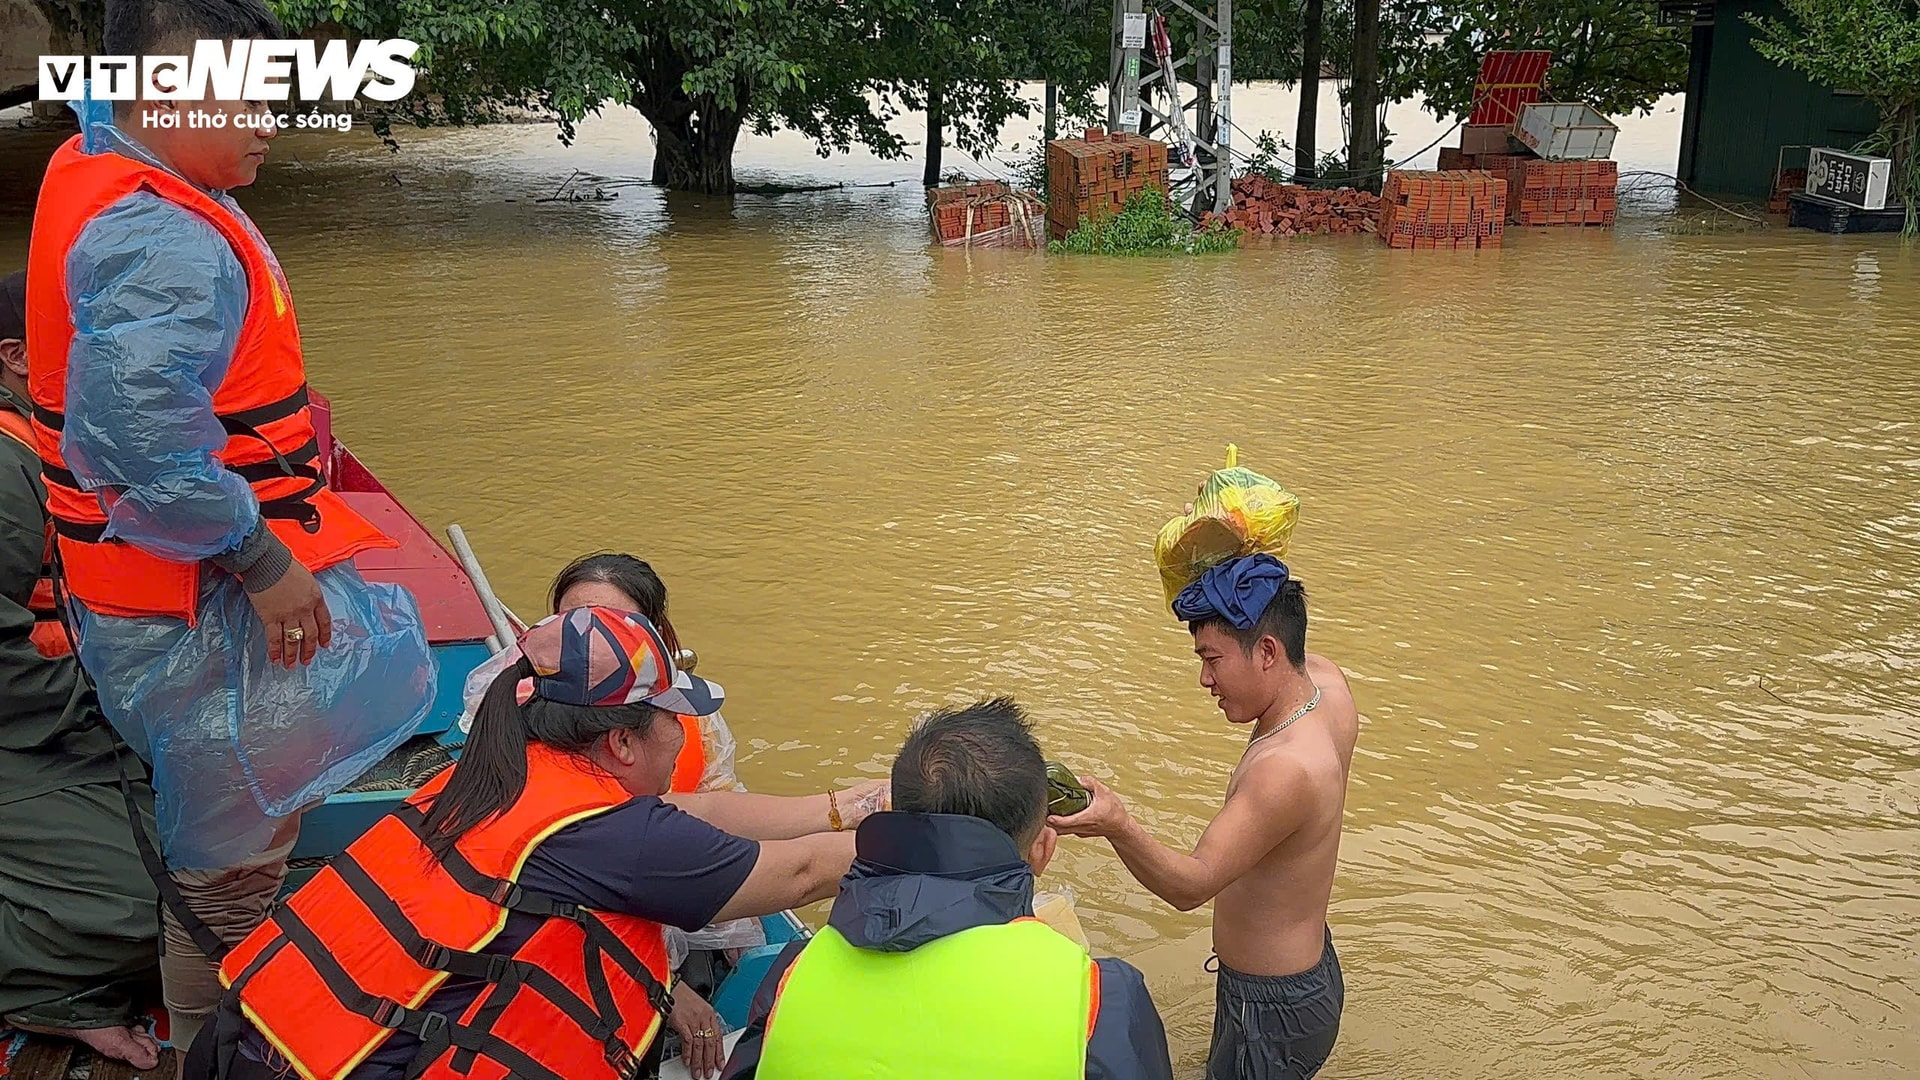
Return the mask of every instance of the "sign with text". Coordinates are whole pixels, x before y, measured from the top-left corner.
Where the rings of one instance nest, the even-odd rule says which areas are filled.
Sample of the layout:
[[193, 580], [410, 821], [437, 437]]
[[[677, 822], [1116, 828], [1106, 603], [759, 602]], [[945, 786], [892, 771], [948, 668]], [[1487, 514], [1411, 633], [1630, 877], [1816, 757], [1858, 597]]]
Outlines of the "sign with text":
[[346, 41], [329, 41], [323, 48], [311, 40], [243, 40], [203, 40], [195, 42], [192, 55], [136, 56], [43, 55], [39, 57], [39, 95], [42, 100], [79, 100], [88, 95], [104, 101], [227, 101], [350, 100], [358, 96], [384, 102], [396, 101], [413, 91], [416, 73], [410, 62], [418, 45], [403, 39], [361, 42], [350, 51]]
[[1810, 151], [1807, 186], [1808, 194], [1868, 210], [1885, 209], [1892, 165], [1889, 159], [1856, 155], [1828, 148], [1815, 148]]

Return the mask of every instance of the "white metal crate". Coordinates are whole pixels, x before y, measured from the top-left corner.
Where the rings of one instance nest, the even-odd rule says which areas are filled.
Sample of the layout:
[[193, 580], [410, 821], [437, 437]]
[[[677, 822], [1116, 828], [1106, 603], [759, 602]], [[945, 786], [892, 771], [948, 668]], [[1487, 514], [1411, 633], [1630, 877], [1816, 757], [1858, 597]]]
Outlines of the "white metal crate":
[[1587, 105], [1579, 103], [1531, 103], [1523, 106], [1513, 136], [1540, 157], [1550, 160], [1580, 160], [1609, 158], [1619, 129], [1611, 121]]

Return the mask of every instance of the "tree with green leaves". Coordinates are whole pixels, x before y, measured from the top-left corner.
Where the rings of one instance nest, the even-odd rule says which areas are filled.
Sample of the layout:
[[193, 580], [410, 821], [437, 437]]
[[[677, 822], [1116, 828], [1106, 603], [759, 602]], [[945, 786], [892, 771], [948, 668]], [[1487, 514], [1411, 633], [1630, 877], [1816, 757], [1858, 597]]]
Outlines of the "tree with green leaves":
[[295, 30], [319, 29], [357, 38], [405, 37], [421, 44], [418, 63], [433, 100], [412, 102], [416, 121], [484, 122], [515, 106], [542, 110], [557, 119], [563, 139], [571, 140], [575, 124], [609, 104], [633, 106], [656, 132], [655, 182], [674, 189], [725, 195], [733, 190], [732, 150], [742, 129], [791, 128], [813, 139], [825, 153], [864, 144], [882, 156], [901, 157], [906, 148], [866, 93], [877, 77], [870, 46], [886, 8], [905, 9], [911, 0], [869, 0], [856, 4], [799, 0], [276, 0], [279, 15]]
[[1445, 0], [1395, 5], [1394, 20], [1408, 30], [1388, 52], [1401, 52], [1401, 62], [1387, 65], [1388, 92], [1394, 101], [1422, 94], [1424, 107], [1440, 118], [1465, 116], [1474, 104], [1476, 80], [1483, 55], [1494, 50], [1551, 50], [1554, 55], [1547, 79], [1549, 99], [1587, 103], [1602, 113], [1617, 114], [1649, 109], [1660, 96], [1683, 89], [1688, 65], [1687, 31], [1659, 25], [1658, 6], [1648, 0]]
[[1920, 6], [1912, 0], [1784, 0], [1789, 20], [1749, 16], [1759, 33], [1754, 47], [1762, 55], [1831, 88], [1858, 92], [1874, 103], [1881, 115], [1882, 125], [1863, 150], [1891, 158], [1894, 190], [1906, 208], [1905, 235], [1920, 233]]
[[927, 126], [923, 178], [929, 188], [941, 182], [944, 146], [951, 145], [977, 157], [992, 149], [1004, 124], [1010, 117], [1029, 115], [1029, 104], [1018, 92], [1026, 45], [1010, 22], [1021, 5], [1011, 0], [919, 0], [903, 4], [883, 0], [880, 25], [864, 60], [873, 79], [875, 90], [903, 107], [925, 113]]

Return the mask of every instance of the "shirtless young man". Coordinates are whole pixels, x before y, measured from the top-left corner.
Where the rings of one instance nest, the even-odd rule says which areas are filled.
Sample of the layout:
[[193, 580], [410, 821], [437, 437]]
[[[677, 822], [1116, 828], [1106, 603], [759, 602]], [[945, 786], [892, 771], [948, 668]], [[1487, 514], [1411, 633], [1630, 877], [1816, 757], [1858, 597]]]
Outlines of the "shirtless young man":
[[1201, 665], [1201, 680], [1232, 724], [1252, 724], [1250, 741], [1230, 780], [1222, 808], [1189, 855], [1160, 844], [1132, 819], [1118, 796], [1092, 778], [1081, 778], [1094, 797], [1087, 811], [1048, 822], [1061, 834], [1106, 837], [1131, 873], [1147, 888], [1183, 912], [1216, 899], [1213, 942], [1218, 961], [1215, 1022], [1206, 1075], [1209, 1080], [1303, 1080], [1314, 1075], [1329, 1056], [1337, 1036], [1345, 988], [1326, 919], [1340, 838], [1347, 779], [1357, 735], [1357, 709], [1340, 667], [1305, 651], [1305, 590], [1272, 555], [1233, 559], [1209, 571], [1176, 598], [1172, 612], [1189, 624]]

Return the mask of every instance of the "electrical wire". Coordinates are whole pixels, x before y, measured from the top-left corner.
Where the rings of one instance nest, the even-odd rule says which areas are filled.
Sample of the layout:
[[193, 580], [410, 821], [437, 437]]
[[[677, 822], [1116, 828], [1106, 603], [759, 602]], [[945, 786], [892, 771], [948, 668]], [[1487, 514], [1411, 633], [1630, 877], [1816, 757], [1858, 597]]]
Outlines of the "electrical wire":
[[996, 178], [1002, 181], [1011, 183], [1011, 178], [1009, 174], [956, 147], [945, 147], [991, 174]]
[[1620, 181], [1625, 182], [1642, 177], [1647, 177], [1670, 181], [1677, 191], [1687, 194], [1726, 214], [1766, 227], [1771, 224], [1766, 220], [1741, 211], [1704, 195], [1692, 188], [1675, 175], [1653, 170], [1635, 170], [1619, 174]]
[[[1467, 122], [1474, 108], [1492, 95], [1490, 90], [1476, 97], [1457, 121], [1426, 146], [1395, 161], [1383, 161], [1381, 171], [1397, 168], [1436, 148]], [[1344, 174], [1323, 175], [1317, 173], [1312, 179], [1316, 184], [1329, 180], [1348, 181], [1365, 178], [1375, 174], [1356, 172]], [[1230, 119], [1229, 124], [1233, 129], [1250, 140], [1257, 141], [1257, 137], [1251, 134]], [[1253, 160], [1251, 156], [1234, 150], [1250, 164]], [[1299, 178], [1297, 170], [1290, 170], [1289, 174], [1296, 182]], [[1346, 117], [1346, 110], [1342, 110], [1343, 125]]]

